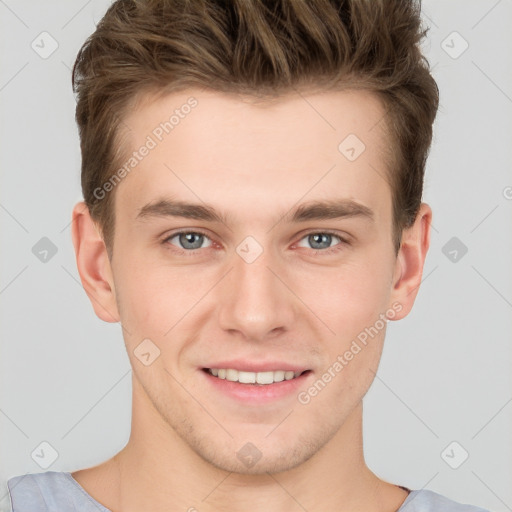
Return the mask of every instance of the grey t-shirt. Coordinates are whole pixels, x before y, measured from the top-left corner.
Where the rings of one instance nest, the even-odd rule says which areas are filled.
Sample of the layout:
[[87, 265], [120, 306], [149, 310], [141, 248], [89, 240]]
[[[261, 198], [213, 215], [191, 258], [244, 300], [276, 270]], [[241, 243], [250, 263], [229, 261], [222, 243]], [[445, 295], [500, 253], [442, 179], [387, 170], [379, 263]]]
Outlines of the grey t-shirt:
[[[29, 474], [12, 477], [7, 482], [8, 489], [11, 502], [11, 512], [112, 512], [92, 498], [68, 472], [47, 471], [42, 473]], [[432, 491], [424, 489], [420, 490], [412, 490], [400, 508], [398, 512], [490, 512], [478, 507], [458, 503]]]

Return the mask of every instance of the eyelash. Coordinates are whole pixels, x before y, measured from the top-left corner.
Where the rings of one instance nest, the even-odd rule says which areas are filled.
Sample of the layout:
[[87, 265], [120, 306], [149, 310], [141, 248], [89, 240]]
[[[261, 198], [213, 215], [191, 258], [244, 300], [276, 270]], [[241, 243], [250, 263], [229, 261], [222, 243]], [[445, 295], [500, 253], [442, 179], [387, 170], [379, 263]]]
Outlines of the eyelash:
[[[311, 235], [318, 234], [324, 234], [333, 236], [339, 239], [340, 243], [332, 247], [325, 249], [311, 249], [314, 255], [329, 255], [337, 252], [343, 249], [343, 246], [350, 245], [350, 242], [342, 237], [336, 232], [328, 230], [321, 231], [312, 231], [305, 234], [298, 242]], [[170, 244], [169, 241], [179, 235], [184, 234], [198, 234], [210, 239], [209, 235], [200, 229], [195, 230], [184, 230], [173, 233], [162, 240], [162, 243], [166, 248], [186, 255], [192, 257], [196, 256], [201, 249], [186, 250], [180, 249], [175, 246], [169, 249]]]

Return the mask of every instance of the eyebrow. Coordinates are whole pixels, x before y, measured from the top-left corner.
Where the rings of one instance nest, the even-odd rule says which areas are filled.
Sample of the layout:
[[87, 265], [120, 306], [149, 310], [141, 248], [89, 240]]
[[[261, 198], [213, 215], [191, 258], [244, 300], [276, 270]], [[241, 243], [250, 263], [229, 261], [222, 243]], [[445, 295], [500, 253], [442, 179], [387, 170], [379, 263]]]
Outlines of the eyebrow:
[[[316, 221], [354, 217], [359, 217], [371, 221], [375, 220], [374, 212], [368, 207], [352, 200], [342, 199], [311, 201], [291, 209], [288, 213], [280, 215], [276, 224], [281, 221], [292, 223], [297, 223], [314, 220]], [[178, 217], [225, 224], [229, 224], [229, 216], [221, 212], [217, 212], [212, 206], [167, 199], [160, 199], [154, 202], [150, 202], [139, 209], [136, 219], [141, 220], [152, 217], [160, 218], [171, 217]]]

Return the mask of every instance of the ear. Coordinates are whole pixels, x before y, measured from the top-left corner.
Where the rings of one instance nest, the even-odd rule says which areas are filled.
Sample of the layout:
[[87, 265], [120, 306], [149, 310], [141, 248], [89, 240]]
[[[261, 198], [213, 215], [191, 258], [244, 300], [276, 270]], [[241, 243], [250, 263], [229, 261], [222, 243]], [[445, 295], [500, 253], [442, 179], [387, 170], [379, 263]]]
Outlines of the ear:
[[421, 203], [416, 219], [413, 225], [403, 231], [401, 246], [397, 255], [391, 293], [391, 300], [390, 304], [397, 303], [401, 305], [401, 309], [397, 308], [393, 308], [396, 314], [391, 320], [398, 320], [405, 317], [411, 310], [418, 292], [422, 277], [424, 263], [430, 243], [430, 229], [432, 217], [432, 211], [429, 205], [425, 203]]
[[89, 210], [84, 202], [80, 202], [75, 205], [72, 215], [72, 237], [78, 270], [83, 287], [89, 298], [96, 314], [99, 318], [107, 322], [118, 322], [120, 318], [115, 297], [115, 291], [111, 266], [103, 239], [96, 225], [90, 215]]

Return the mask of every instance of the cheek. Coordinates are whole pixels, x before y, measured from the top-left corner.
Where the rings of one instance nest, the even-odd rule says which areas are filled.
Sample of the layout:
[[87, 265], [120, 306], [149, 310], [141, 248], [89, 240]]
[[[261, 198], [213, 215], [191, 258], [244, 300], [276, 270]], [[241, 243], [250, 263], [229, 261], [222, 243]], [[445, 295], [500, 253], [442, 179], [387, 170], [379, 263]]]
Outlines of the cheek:
[[[338, 339], [351, 339], [366, 327], [373, 324], [386, 307], [390, 291], [389, 286], [392, 263], [379, 256], [386, 252], [384, 247], [377, 247], [376, 243], [371, 249], [359, 251], [336, 266], [309, 265], [303, 268], [290, 266], [284, 273], [294, 292], [307, 307], [302, 306], [305, 318], [319, 319], [335, 332]], [[183, 320], [187, 323], [186, 314], [199, 315], [201, 308], [196, 308], [211, 287], [219, 278], [219, 268], [207, 267], [182, 265], [174, 267], [164, 264], [161, 259], [149, 261], [147, 255], [126, 252], [126, 257], [119, 259], [115, 274], [116, 292], [123, 322], [130, 332], [135, 332], [134, 338], [154, 337], [159, 340]]]
[[172, 278], [172, 272], [153, 266], [148, 263], [142, 263], [145, 259], [137, 260], [125, 260], [118, 265], [116, 276], [116, 293], [122, 320], [133, 338], [148, 337], [161, 338], [171, 327], [177, 321], [174, 317], [176, 310], [181, 310], [180, 303], [182, 303], [187, 292], [178, 282]]
[[374, 323], [381, 313], [385, 312], [390, 291], [390, 267], [374, 261], [364, 261], [345, 263], [336, 268], [326, 268], [305, 273], [297, 281], [297, 293], [318, 317], [334, 332], [338, 338], [347, 339], [357, 335], [360, 330]]
[[213, 284], [219, 279], [218, 272], [212, 268], [189, 267], [185, 265], [173, 267], [158, 260], [149, 261], [147, 257], [136, 257], [135, 255], [119, 263], [116, 274], [116, 292], [122, 320], [129, 332], [124, 335], [130, 337], [130, 344], [134, 344], [145, 338], [154, 339], [163, 350], [175, 334], [189, 328], [191, 320], [196, 318], [206, 303], [203, 299]]

